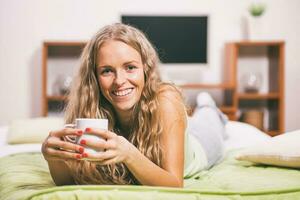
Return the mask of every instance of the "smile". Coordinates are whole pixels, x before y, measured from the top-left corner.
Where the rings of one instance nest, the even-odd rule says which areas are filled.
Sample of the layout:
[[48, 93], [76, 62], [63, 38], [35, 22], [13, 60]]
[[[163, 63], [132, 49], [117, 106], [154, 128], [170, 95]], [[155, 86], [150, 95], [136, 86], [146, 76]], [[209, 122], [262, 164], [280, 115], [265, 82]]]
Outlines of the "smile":
[[128, 89], [116, 91], [111, 92], [116, 96], [120, 97], [129, 95], [133, 90], [133, 88], [130, 88]]

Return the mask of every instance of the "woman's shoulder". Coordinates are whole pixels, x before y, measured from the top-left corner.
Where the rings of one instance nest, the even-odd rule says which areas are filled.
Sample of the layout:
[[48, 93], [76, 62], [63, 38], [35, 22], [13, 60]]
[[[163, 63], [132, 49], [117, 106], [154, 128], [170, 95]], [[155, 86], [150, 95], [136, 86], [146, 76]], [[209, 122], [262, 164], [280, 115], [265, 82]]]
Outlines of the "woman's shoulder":
[[[175, 86], [171, 84], [165, 84], [161, 85], [158, 91], [159, 110], [160, 112], [161, 122], [163, 127], [179, 126], [186, 127], [187, 121], [187, 111], [181, 91]], [[168, 130], [168, 128], [165, 129]]]
[[161, 84], [158, 90], [158, 96], [159, 106], [162, 112], [163, 111], [165, 113], [170, 113], [170, 112], [174, 113], [174, 112], [179, 114], [181, 115], [185, 113], [186, 112], [186, 108], [182, 94], [180, 90], [175, 85], [167, 83], [162, 83], [164, 84]]
[[171, 83], [161, 83], [158, 88], [158, 97], [159, 99], [172, 98], [170, 99], [175, 98], [176, 100], [180, 100], [183, 101], [183, 97], [181, 92], [179, 88], [175, 85]]

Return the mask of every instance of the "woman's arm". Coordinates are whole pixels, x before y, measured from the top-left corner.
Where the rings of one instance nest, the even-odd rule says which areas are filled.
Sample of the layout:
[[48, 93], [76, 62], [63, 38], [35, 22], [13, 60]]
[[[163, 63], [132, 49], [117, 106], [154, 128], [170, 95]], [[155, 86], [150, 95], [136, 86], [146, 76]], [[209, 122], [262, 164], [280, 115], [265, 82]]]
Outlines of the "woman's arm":
[[78, 136], [82, 135], [82, 130], [67, 128], [62, 130], [50, 132], [49, 136], [44, 140], [41, 150], [45, 159], [48, 163], [49, 168], [52, 178], [56, 185], [67, 185], [74, 184], [73, 179], [65, 162], [66, 160], [71, 159], [78, 159], [82, 158], [81, 152], [83, 152], [83, 148], [79, 145], [66, 141], [62, 139], [64, 136], [68, 136], [72, 135], [74, 136]]
[[64, 161], [60, 160], [48, 160], [48, 164], [51, 176], [53, 180], [57, 186], [66, 185], [73, 185], [75, 184], [73, 178], [70, 173], [68, 167]]
[[161, 139], [161, 142], [163, 150], [163, 155], [162, 166], [160, 167], [156, 165], [143, 155], [137, 150], [130, 154], [128, 159], [125, 163], [129, 169], [133, 174], [142, 184], [147, 185], [182, 187], [183, 185], [183, 178], [184, 156], [184, 136], [186, 128], [186, 116], [184, 104], [182, 102], [181, 98], [177, 92], [172, 90], [167, 90], [160, 94], [159, 101], [161, 122], [163, 127], [163, 131]]

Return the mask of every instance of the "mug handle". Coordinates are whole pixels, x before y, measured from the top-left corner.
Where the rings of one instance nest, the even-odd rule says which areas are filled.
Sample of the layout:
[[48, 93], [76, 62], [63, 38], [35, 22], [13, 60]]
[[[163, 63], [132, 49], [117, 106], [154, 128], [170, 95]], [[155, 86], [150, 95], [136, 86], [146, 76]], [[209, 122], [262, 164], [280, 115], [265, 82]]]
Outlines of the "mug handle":
[[[64, 136], [63, 139], [65, 141], [72, 142], [70, 143], [76, 144], [79, 138], [80, 137], [74, 136]], [[67, 128], [74, 128], [77, 126], [74, 124], [65, 124], [64, 127]]]

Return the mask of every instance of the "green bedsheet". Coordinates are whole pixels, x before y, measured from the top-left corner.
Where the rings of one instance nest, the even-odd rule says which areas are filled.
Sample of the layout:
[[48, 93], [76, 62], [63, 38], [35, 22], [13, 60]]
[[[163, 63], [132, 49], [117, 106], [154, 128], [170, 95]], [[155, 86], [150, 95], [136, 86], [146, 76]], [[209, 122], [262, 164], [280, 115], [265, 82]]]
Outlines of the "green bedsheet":
[[47, 166], [40, 153], [31, 153], [17, 154], [0, 158], [0, 200], [8, 200], [29, 199], [33, 200], [64, 199], [94, 199], [110, 199], [114, 200], [119, 199], [128, 199], [132, 200], [139, 199], [168, 199], [172, 200], [183, 199], [270, 199], [300, 199], [300, 170], [261, 166], [256, 166], [246, 162], [236, 161], [233, 156], [238, 152], [231, 152], [222, 163], [207, 171], [203, 171], [191, 179], [185, 181], [185, 188], [181, 189], [162, 187], [132, 186], [94, 186], [90, 185], [86, 186], [64, 186], [56, 187], [52, 181]]

